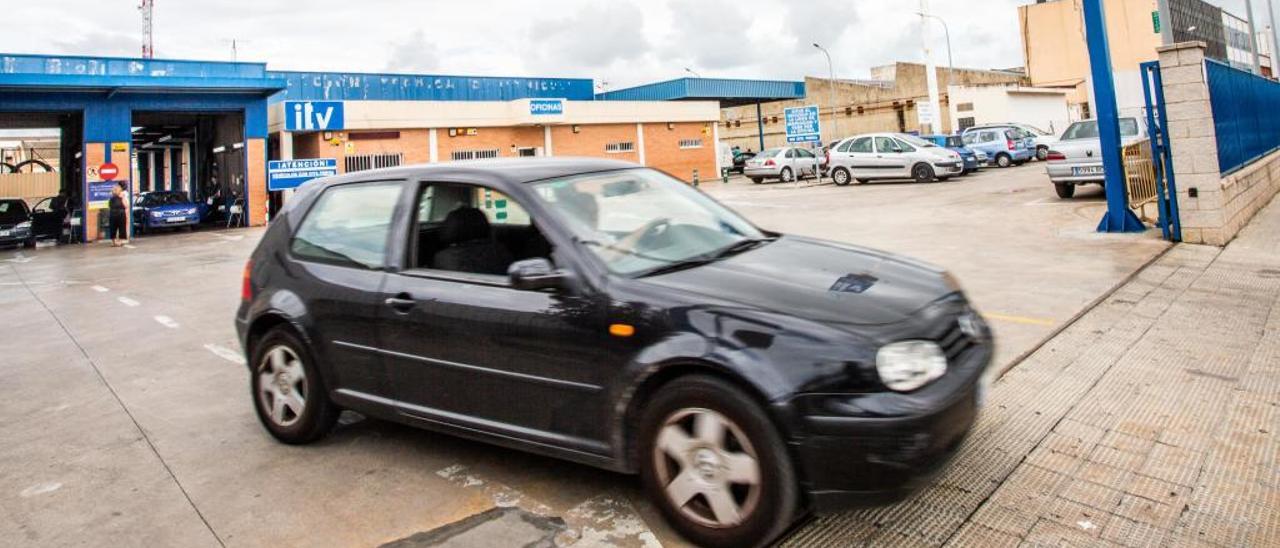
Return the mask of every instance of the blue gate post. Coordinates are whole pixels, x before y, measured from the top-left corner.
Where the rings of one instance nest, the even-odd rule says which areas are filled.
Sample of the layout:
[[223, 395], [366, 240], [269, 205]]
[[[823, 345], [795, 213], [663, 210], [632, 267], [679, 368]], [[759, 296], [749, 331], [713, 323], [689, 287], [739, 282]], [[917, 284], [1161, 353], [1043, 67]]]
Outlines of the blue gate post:
[[1108, 209], [1098, 227], [1098, 232], [1140, 232], [1145, 230], [1145, 226], [1129, 208], [1121, 152], [1118, 110], [1102, 0], [1083, 0], [1084, 18], [1094, 94], [1105, 176], [1105, 187]]

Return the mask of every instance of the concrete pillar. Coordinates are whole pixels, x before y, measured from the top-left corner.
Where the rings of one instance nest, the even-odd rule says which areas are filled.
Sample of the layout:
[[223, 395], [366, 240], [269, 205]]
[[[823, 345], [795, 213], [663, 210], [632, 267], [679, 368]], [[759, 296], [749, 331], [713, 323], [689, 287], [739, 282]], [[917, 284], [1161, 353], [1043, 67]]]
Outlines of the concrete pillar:
[[438, 156], [438, 130], [435, 128], [430, 128], [428, 136], [429, 158], [429, 163], [436, 163], [439, 161]]
[[1204, 52], [1208, 45], [1203, 42], [1186, 42], [1158, 48], [1168, 120], [1168, 130], [1175, 177], [1178, 185], [1178, 197], [1183, 241], [1189, 243], [1223, 243], [1221, 207], [1223, 203], [1221, 180], [1217, 155], [1217, 141], [1204, 62]]
[[191, 175], [193, 167], [191, 143], [185, 141], [182, 145], [180, 159], [181, 164], [180, 175], [181, 179], [178, 181], [179, 189], [187, 192], [190, 197], [192, 176]]
[[637, 141], [637, 147], [639, 163], [643, 166], [646, 165], [646, 158], [645, 143], [644, 128], [642, 123], [636, 123]]
[[544, 156], [554, 156], [553, 149], [552, 129], [550, 125], [543, 126], [544, 132]]

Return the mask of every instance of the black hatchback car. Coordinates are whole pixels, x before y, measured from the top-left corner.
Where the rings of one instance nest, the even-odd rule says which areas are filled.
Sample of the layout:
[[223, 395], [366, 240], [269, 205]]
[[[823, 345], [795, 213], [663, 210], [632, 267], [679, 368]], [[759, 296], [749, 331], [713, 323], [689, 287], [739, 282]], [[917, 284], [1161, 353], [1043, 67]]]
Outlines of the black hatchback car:
[[768, 542], [801, 512], [889, 502], [908, 494], [949, 458], [975, 421], [993, 348], [989, 329], [948, 273], [915, 261], [859, 247], [764, 231], [679, 180], [657, 171], [615, 161], [545, 158], [451, 163], [364, 172], [309, 182], [278, 214], [245, 268], [237, 326], [251, 371], [252, 397], [263, 426], [285, 444], [316, 441], [333, 427], [341, 409], [640, 476], [648, 493], [679, 532], [701, 545], [744, 546]]

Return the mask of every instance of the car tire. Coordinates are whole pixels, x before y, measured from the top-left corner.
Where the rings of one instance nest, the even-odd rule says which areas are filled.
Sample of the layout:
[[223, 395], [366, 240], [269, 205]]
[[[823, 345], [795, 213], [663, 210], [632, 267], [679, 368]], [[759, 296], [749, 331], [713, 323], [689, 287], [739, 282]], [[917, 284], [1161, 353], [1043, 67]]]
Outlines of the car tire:
[[1040, 161], [1047, 161], [1048, 154], [1049, 150], [1048, 147], [1042, 146], [1037, 148], [1036, 155], [1036, 159]]
[[1058, 197], [1064, 199], [1069, 199], [1074, 196], [1076, 185], [1068, 183], [1055, 183], [1055, 190]]
[[26, 249], [32, 249], [36, 247], [36, 240], [34, 236], [22, 242], [22, 247]]
[[779, 178], [781, 182], [788, 183], [794, 181], [794, 173], [790, 167], [785, 167], [781, 170]]
[[869, 179], [863, 178], [859, 178], [855, 180], [860, 184], [865, 184], [869, 182]]
[[938, 180], [932, 167], [924, 163], [919, 163], [912, 167], [912, 179], [917, 183], [929, 183]]
[[996, 155], [996, 165], [1001, 168], [1009, 168], [1012, 164], [1012, 158], [1007, 154], [1001, 153]]
[[844, 186], [849, 185], [852, 181], [851, 173], [846, 169], [842, 167], [837, 167], [831, 172], [831, 176], [834, 183], [839, 186]]
[[306, 344], [287, 327], [279, 326], [269, 331], [252, 346], [251, 395], [258, 418], [269, 433], [278, 440], [287, 444], [307, 444], [322, 438], [332, 430], [340, 413], [340, 408], [330, 401], [325, 383]]
[[753, 177], [752, 176], [751, 181], [756, 184], [760, 184], [763, 182], [763, 178], [757, 177]]
[[[641, 479], [648, 495], [679, 534], [701, 546], [730, 547], [767, 545], [791, 525], [799, 504], [798, 480], [785, 444], [761, 405], [738, 387], [714, 377], [697, 375], [677, 379], [665, 385], [646, 405], [639, 425]], [[729, 476], [736, 474], [756, 482], [734, 482]], [[686, 500], [676, 503], [674, 497], [682, 497]], [[694, 433], [708, 425], [704, 433]]]

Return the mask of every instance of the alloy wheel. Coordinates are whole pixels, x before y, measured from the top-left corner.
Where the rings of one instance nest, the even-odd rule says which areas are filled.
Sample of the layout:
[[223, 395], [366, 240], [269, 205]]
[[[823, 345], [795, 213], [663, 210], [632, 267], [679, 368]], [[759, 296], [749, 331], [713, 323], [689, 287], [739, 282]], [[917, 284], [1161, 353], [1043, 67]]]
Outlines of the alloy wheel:
[[654, 461], [657, 479], [663, 487], [668, 500], [687, 518], [705, 527], [726, 528], [740, 524], [750, 516], [760, 502], [761, 490], [760, 464], [754, 448], [740, 427], [722, 414], [703, 408], [685, 408], [672, 413], [658, 432], [651, 457]]
[[309, 393], [307, 380], [304, 367], [296, 352], [284, 345], [278, 345], [267, 351], [258, 367], [258, 396], [263, 409], [270, 420], [278, 426], [287, 427], [297, 422], [302, 416], [305, 410]]

